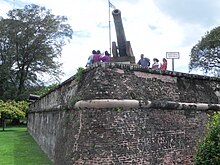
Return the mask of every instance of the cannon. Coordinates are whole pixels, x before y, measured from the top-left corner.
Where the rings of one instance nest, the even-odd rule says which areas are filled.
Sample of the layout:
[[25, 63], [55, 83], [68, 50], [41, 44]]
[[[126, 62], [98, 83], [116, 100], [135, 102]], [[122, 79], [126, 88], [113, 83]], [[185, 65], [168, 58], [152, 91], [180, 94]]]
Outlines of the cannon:
[[130, 42], [131, 41], [127, 41], [126, 38], [125, 34], [121, 17], [121, 11], [118, 9], [116, 9], [112, 11], [112, 13], [114, 20], [115, 27], [117, 39], [118, 46], [117, 47], [116, 42], [112, 42], [112, 52], [113, 56], [111, 59], [112, 62], [123, 62], [128, 63], [130, 64], [135, 63], [135, 57], [134, 57]]

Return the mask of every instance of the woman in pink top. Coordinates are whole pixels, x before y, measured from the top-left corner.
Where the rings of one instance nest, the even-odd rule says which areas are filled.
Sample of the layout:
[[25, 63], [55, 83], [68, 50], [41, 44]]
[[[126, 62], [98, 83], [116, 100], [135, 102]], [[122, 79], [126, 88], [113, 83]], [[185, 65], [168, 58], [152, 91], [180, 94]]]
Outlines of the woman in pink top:
[[160, 68], [161, 70], [165, 71], [167, 68], [167, 61], [164, 57], [163, 59], [163, 63]]
[[96, 63], [101, 61], [101, 54], [99, 50], [98, 49], [96, 54], [94, 54], [93, 58], [93, 62]]

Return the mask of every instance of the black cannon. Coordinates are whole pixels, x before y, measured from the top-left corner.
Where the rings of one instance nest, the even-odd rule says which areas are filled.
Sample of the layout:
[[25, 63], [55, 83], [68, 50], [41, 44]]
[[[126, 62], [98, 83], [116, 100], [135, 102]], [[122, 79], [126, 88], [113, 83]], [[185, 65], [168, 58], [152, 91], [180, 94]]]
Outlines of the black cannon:
[[112, 50], [113, 58], [110, 60], [113, 62], [124, 62], [135, 63], [135, 57], [134, 57], [130, 42], [131, 41], [127, 41], [126, 39], [124, 30], [121, 17], [121, 11], [118, 9], [116, 9], [112, 11], [112, 13], [114, 20], [115, 27], [117, 39], [118, 47], [115, 42], [112, 42]]

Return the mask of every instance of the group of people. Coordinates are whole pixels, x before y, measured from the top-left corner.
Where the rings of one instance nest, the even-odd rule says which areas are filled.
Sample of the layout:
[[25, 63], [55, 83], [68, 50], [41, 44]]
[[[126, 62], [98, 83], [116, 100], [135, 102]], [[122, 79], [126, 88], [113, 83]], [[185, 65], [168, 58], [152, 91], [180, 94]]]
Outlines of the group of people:
[[[154, 57], [152, 66], [151, 68], [154, 69], [160, 69], [164, 71], [167, 69], [167, 61], [164, 57], [162, 61], [164, 62], [161, 64], [159, 64], [159, 61], [156, 57], [155, 59]], [[144, 68], [150, 68], [150, 64], [150, 59], [143, 56], [145, 55], [141, 54], [141, 57], [137, 64]]]
[[93, 50], [91, 55], [89, 57], [87, 61], [86, 67], [87, 65], [87, 67], [95, 63], [100, 62], [110, 62], [110, 53], [109, 55], [108, 51], [106, 51], [103, 53], [102, 54], [100, 50], [95, 51], [97, 50]]
[[[110, 55], [107, 50], [103, 53], [100, 52], [100, 50], [93, 50], [91, 55], [88, 58], [86, 66], [87, 67], [95, 63], [102, 62], [110, 62]], [[152, 66], [151, 68], [154, 69], [159, 69], [163, 70], [163, 71], [167, 69], [167, 61], [164, 57], [163, 59], [163, 63], [161, 64], [159, 64], [159, 61], [156, 57], [155, 59], [154, 57]], [[141, 54], [141, 57], [137, 64], [144, 68], [150, 68], [150, 64], [150, 59], [143, 56], [145, 55]]]

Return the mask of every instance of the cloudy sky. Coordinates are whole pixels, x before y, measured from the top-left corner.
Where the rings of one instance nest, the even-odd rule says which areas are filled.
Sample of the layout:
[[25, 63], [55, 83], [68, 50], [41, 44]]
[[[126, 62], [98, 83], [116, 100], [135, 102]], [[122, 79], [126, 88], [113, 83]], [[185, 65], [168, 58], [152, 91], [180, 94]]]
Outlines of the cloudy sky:
[[[121, 10], [122, 17], [126, 38], [131, 44], [137, 63], [142, 53], [152, 61], [155, 56], [161, 61], [162, 57], [166, 57], [166, 52], [180, 52], [180, 59], [175, 59], [175, 71], [184, 72], [188, 73], [189, 56], [191, 49], [201, 38], [208, 31], [220, 25], [220, 0], [132, 0], [111, 0], [111, 2], [117, 9]], [[26, 5], [33, 3], [51, 9], [53, 14], [67, 16], [74, 32], [72, 41], [64, 47], [60, 61], [63, 63], [63, 70], [65, 74], [61, 81], [63, 81], [75, 74], [78, 67], [84, 67], [87, 61], [87, 59], [93, 49], [102, 51], [109, 50], [109, 11], [108, 0], [0, 0], [0, 16], [6, 17], [6, 13], [13, 8], [22, 8]], [[111, 41], [116, 41], [116, 36], [112, 14], [110, 18], [111, 28]], [[168, 70], [172, 70], [171, 60], [168, 60]]]

